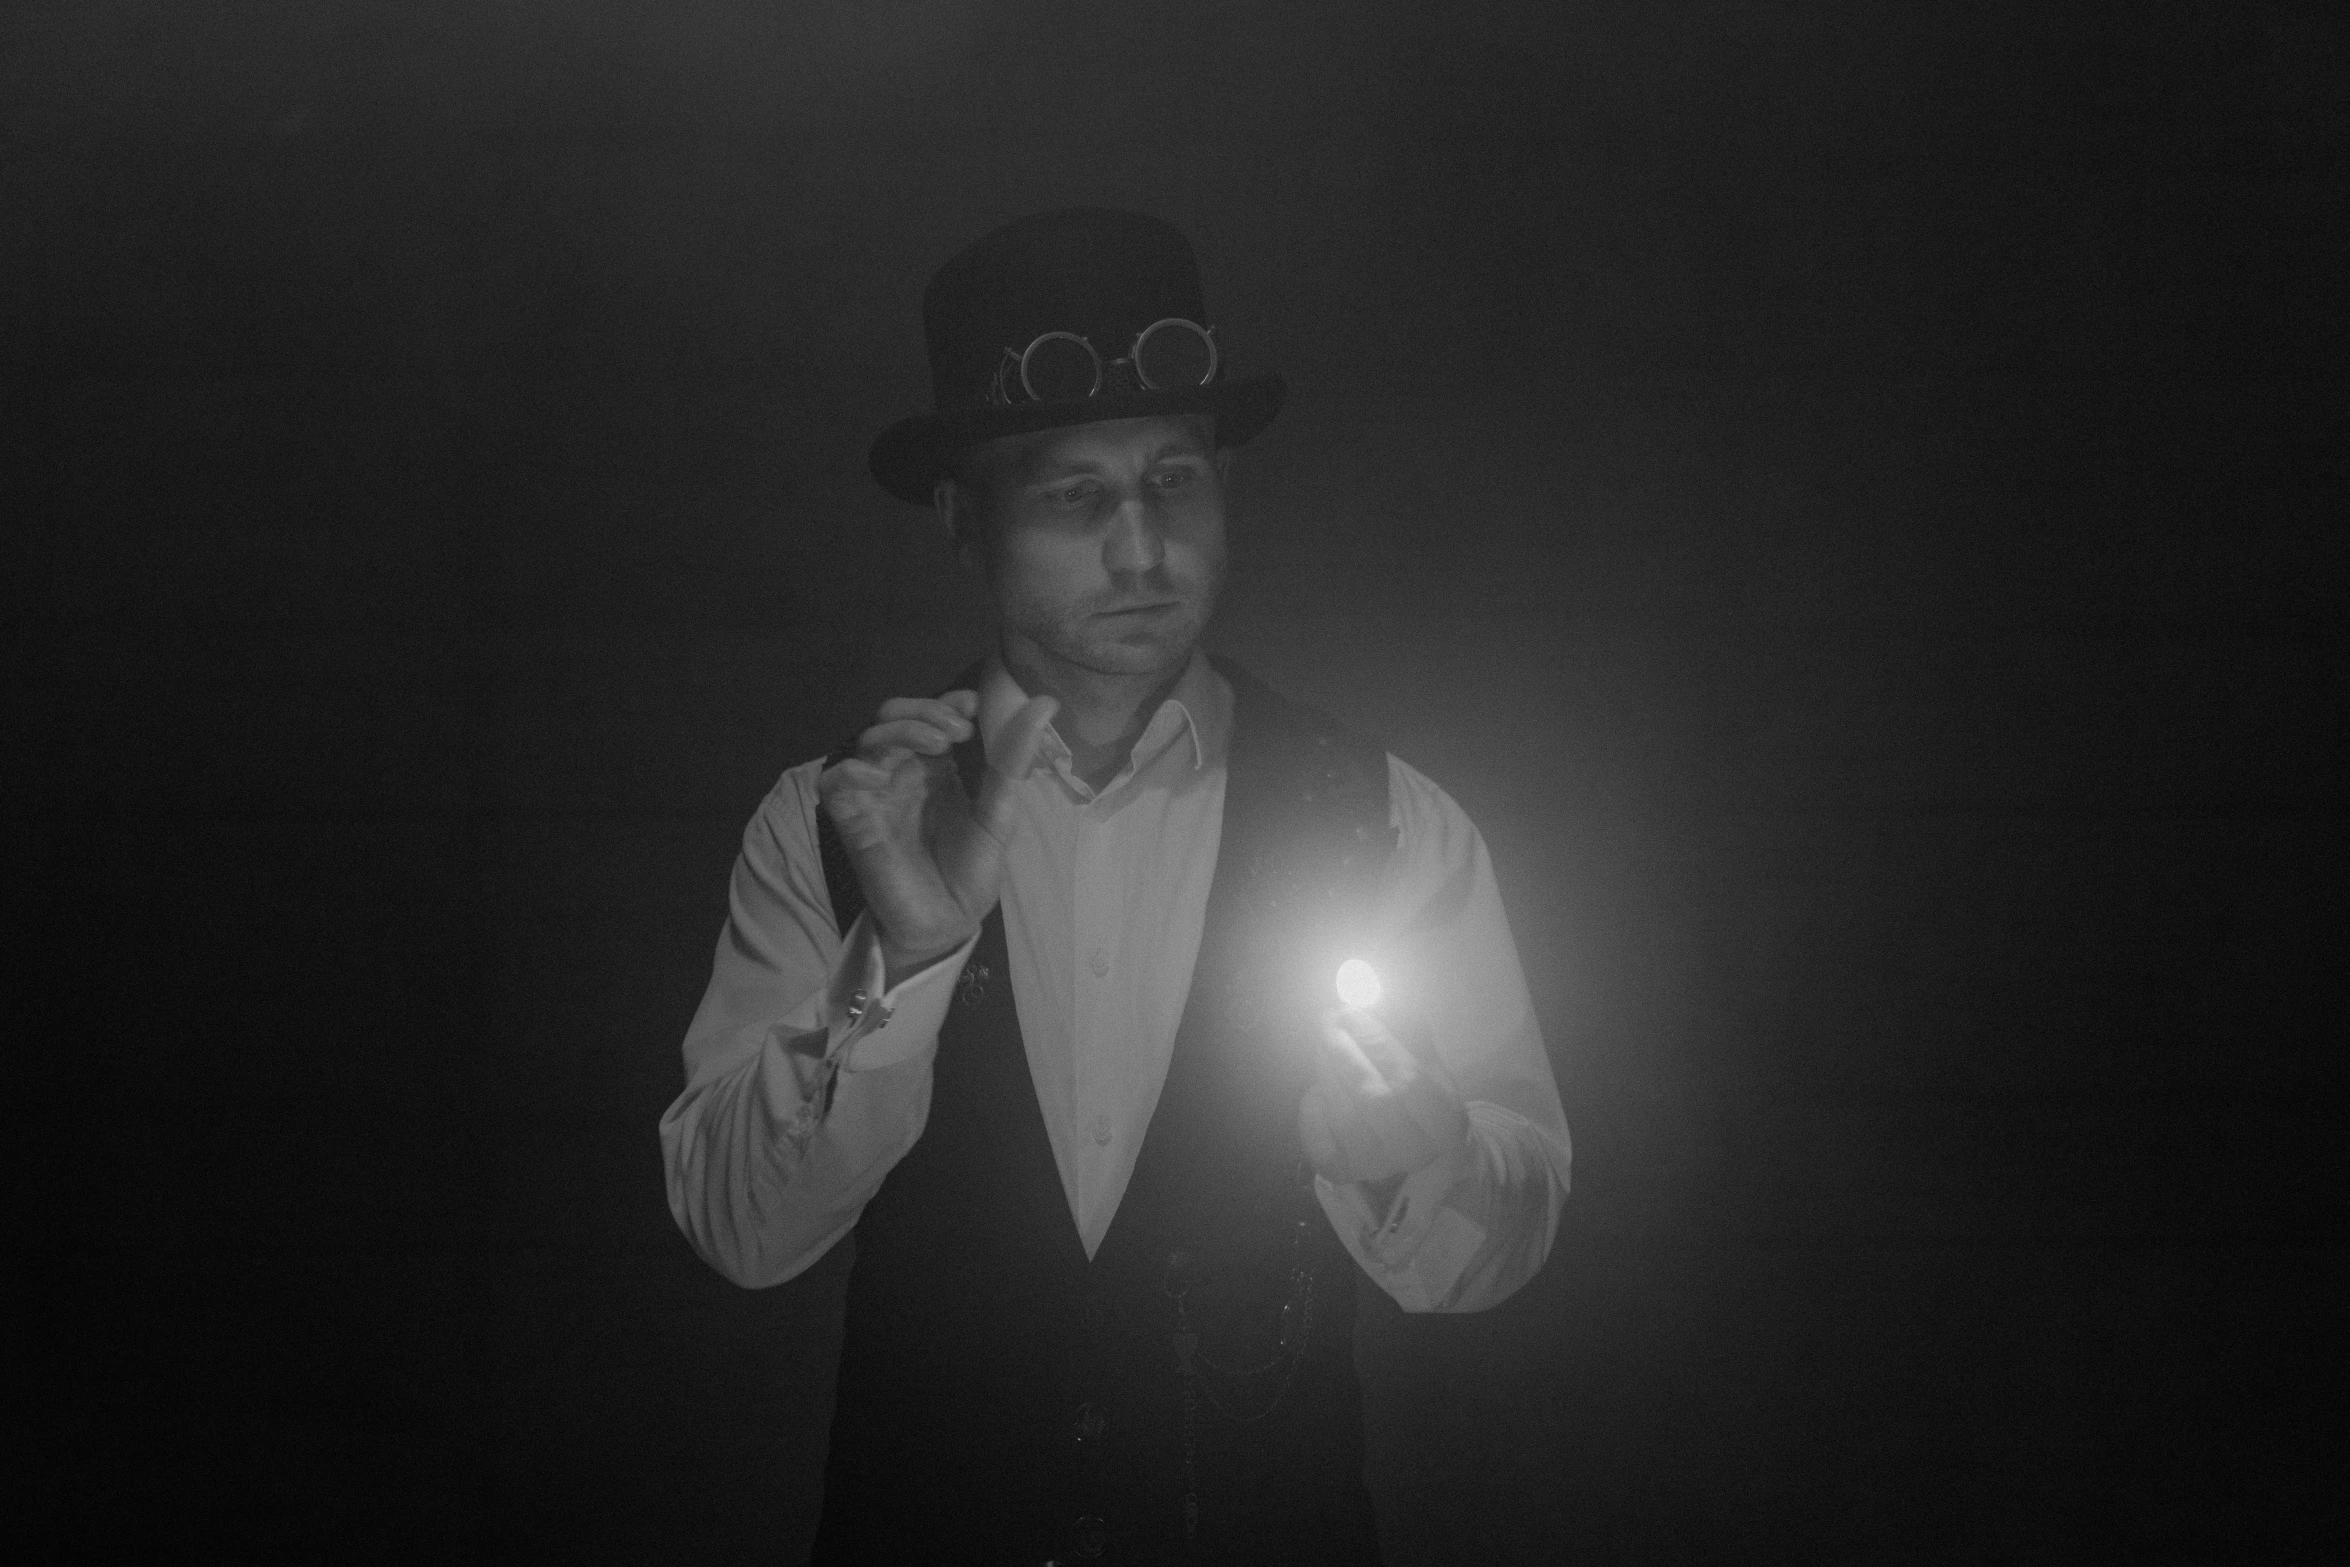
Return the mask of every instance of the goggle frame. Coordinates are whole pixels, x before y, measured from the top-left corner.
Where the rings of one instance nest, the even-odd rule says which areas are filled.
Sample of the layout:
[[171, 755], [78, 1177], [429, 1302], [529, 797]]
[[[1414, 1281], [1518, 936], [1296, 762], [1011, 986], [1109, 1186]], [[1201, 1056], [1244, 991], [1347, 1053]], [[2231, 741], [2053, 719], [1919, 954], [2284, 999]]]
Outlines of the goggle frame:
[[[1214, 328], [1178, 316], [1157, 319], [1137, 333], [1126, 355], [1107, 364], [1085, 335], [1063, 330], [1042, 332], [1020, 351], [1006, 346], [990, 386], [989, 402], [998, 406], [1082, 400], [1100, 395], [1118, 367], [1126, 367], [1126, 374], [1115, 378], [1133, 383], [1119, 390], [1173, 391], [1204, 387], [1212, 383], [1220, 366], [1220, 354], [1214, 338]], [[1209, 351], [1205, 371], [1191, 387], [1160, 387], [1141, 370], [1141, 354], [1151, 335], [1167, 327], [1185, 328], [1196, 334]], [[1031, 364], [1040, 347], [1063, 340], [1077, 343], [1092, 361], [1093, 375], [1091, 387], [1077, 398], [1048, 399], [1036, 393], [1031, 376]], [[1015, 385], [1024, 397], [1012, 395]]]

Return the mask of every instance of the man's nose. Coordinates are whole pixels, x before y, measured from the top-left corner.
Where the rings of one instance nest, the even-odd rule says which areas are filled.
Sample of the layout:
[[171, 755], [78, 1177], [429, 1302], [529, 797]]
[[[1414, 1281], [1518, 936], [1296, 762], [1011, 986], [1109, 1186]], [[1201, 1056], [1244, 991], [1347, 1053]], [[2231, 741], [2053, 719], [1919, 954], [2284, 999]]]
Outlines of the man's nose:
[[1104, 545], [1104, 566], [1113, 573], [1141, 572], [1156, 569], [1164, 560], [1164, 536], [1161, 521], [1139, 492], [1130, 492], [1122, 497], [1111, 519]]

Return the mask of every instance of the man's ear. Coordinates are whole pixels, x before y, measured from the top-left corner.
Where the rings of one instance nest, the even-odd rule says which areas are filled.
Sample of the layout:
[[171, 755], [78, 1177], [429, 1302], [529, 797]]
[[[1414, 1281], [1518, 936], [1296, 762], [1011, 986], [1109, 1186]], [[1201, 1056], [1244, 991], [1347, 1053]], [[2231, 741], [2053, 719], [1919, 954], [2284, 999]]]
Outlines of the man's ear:
[[947, 531], [957, 559], [965, 567], [983, 576], [987, 574], [983, 536], [978, 518], [971, 515], [974, 497], [951, 478], [941, 478], [933, 488], [934, 513]]

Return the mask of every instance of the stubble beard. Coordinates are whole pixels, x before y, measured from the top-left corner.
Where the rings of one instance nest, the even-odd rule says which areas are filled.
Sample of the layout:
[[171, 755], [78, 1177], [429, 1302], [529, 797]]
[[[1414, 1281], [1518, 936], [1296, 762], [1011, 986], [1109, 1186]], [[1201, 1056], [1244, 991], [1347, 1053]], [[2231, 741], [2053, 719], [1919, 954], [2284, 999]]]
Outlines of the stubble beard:
[[[1094, 674], [1124, 676], [1159, 674], [1183, 664], [1210, 622], [1220, 594], [1223, 573], [1220, 564], [1207, 580], [1183, 591], [1170, 581], [1148, 581], [1094, 598], [1068, 612], [1040, 611], [1007, 624], [1007, 628], [1058, 661]], [[1179, 601], [1181, 608], [1162, 623], [1144, 628], [1148, 634], [1120, 633], [1115, 624], [1094, 618], [1103, 609], [1125, 601], [1168, 597]]]

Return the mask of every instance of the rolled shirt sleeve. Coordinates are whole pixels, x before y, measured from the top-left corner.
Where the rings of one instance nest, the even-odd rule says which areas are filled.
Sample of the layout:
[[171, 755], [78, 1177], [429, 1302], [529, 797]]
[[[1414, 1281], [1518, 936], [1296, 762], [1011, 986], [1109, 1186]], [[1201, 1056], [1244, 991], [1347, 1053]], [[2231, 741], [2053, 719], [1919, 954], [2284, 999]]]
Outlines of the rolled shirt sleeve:
[[670, 1212], [698, 1255], [729, 1280], [752, 1289], [782, 1283], [813, 1265], [856, 1221], [866, 1201], [921, 1133], [929, 1107], [931, 1054], [971, 942], [885, 990], [882, 957], [869, 917], [860, 917], [844, 938], [834, 925], [815, 842], [817, 761], [787, 771], [747, 827], [730, 886], [729, 912], [705, 996], [683, 1044], [687, 1087], [661, 1118], [660, 1129]]
[[1432, 780], [1390, 757], [1391, 822], [1399, 836], [1380, 901], [1378, 966], [1391, 998], [1424, 1019], [1439, 1057], [1467, 1105], [1469, 1134], [1465, 1147], [1406, 1178], [1391, 1192], [1317, 1179], [1317, 1196], [1343, 1243], [1369, 1275], [1408, 1312], [1476, 1311], [1501, 1302], [1533, 1276], [1545, 1262], [1569, 1186], [1572, 1143], [1485, 845], [1466, 815]]

